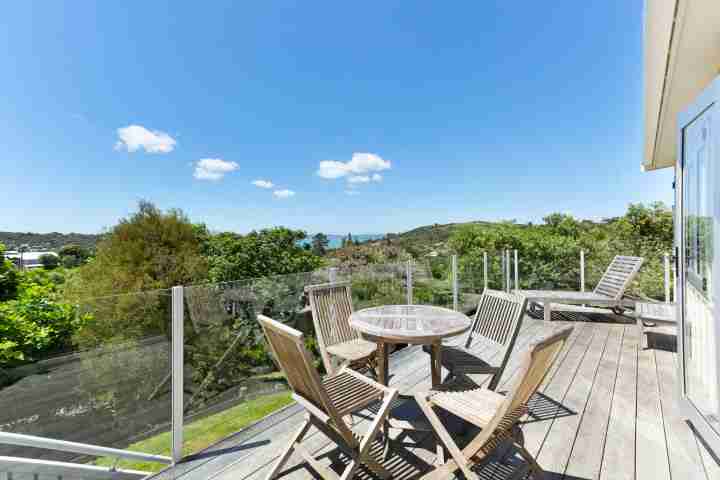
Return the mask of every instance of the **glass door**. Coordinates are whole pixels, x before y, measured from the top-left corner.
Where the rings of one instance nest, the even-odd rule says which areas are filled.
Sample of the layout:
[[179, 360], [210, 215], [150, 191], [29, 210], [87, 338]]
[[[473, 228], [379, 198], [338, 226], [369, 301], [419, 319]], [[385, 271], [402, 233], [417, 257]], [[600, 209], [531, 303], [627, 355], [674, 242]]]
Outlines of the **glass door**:
[[720, 433], [720, 383], [718, 375], [720, 332], [715, 304], [720, 292], [716, 285], [715, 273], [720, 273], [719, 256], [713, 254], [720, 246], [720, 196], [720, 158], [715, 147], [718, 136], [716, 129], [717, 108], [712, 103], [682, 128], [681, 188], [680, 199], [682, 216], [678, 241], [682, 265], [682, 318], [681, 322], [683, 397], [691, 421], [695, 424], [702, 424], [700, 430], [709, 431], [717, 438]]

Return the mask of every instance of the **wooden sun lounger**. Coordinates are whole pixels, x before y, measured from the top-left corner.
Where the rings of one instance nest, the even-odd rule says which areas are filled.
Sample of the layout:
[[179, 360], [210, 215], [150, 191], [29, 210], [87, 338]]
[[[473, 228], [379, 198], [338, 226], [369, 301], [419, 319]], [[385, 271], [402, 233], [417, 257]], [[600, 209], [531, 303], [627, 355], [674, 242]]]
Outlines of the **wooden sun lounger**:
[[517, 292], [526, 297], [531, 307], [542, 306], [545, 320], [550, 321], [552, 311], [571, 311], [583, 313], [609, 313], [613, 310], [622, 309], [625, 291], [637, 274], [644, 261], [643, 257], [623, 256], [617, 255], [613, 260], [592, 292], [539, 290], [522, 290]]

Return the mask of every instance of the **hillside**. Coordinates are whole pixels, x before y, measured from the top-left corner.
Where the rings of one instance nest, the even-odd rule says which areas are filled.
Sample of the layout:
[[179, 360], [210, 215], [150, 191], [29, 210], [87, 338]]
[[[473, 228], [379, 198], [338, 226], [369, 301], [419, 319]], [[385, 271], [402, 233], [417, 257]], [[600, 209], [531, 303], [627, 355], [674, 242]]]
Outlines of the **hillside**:
[[454, 230], [462, 226], [470, 224], [485, 225], [491, 225], [493, 222], [479, 221], [471, 221], [473, 222], [441, 224], [437, 224], [421, 226], [405, 232], [397, 234], [389, 234], [388, 237], [401, 243], [416, 244], [422, 244], [427, 245], [447, 242]]
[[8, 250], [14, 250], [23, 245], [28, 245], [33, 250], [45, 250], [56, 251], [65, 245], [72, 244], [76, 244], [84, 247], [88, 249], [93, 250], [101, 235], [91, 234], [71, 233], [65, 234], [56, 232], [46, 233], [16, 232], [0, 232], [0, 243], [4, 244]]
[[373, 239], [362, 242], [358, 245], [334, 249], [326, 255], [336, 264], [348, 266], [360, 266], [375, 263], [395, 262], [424, 257], [428, 255], [444, 255], [450, 253], [447, 244], [454, 231], [463, 226], [471, 224], [491, 226], [493, 222], [479, 221], [474, 222], [424, 225], [402, 233], [389, 233], [382, 239]]

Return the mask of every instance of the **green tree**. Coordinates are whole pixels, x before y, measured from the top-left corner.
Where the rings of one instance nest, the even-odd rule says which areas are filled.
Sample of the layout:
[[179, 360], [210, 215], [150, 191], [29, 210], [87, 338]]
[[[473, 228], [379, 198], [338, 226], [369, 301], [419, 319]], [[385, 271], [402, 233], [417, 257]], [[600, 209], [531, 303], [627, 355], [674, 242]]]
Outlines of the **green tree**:
[[318, 233], [313, 236], [312, 241], [312, 251], [315, 255], [322, 256], [327, 252], [327, 248], [329, 244], [328, 237], [322, 233]]
[[148, 201], [140, 201], [137, 212], [121, 220], [98, 244], [95, 258], [79, 269], [67, 291], [79, 298], [97, 297], [104, 295], [160, 289], [202, 281], [207, 278], [207, 263], [202, 253], [203, 245], [196, 226], [192, 224], [182, 211], [173, 209], [164, 212]]
[[6, 300], [16, 297], [17, 292], [18, 282], [18, 273], [12, 262], [5, 258], [5, 246], [0, 242], [0, 302]]
[[47, 253], [40, 256], [39, 260], [45, 270], [52, 270], [56, 268], [60, 265], [60, 261], [58, 256], [50, 253]]
[[321, 266], [323, 262], [321, 258], [310, 251], [303, 249], [299, 242], [306, 237], [306, 233], [300, 230], [293, 230], [282, 227], [275, 227], [242, 235], [230, 232], [225, 232], [210, 236], [207, 247], [208, 251], [209, 279], [213, 282], [220, 282], [282, 274], [287, 274], [311, 271]]
[[63, 281], [62, 274], [38, 269], [20, 274], [16, 298], [0, 303], [0, 367], [41, 357], [50, 352], [64, 349], [70, 345], [72, 335], [82, 320], [77, 318], [75, 308], [69, 304], [62, 301], [59, 292], [59, 287]]
[[20, 270], [24, 270], [25, 269], [24, 262], [24, 254], [28, 252], [30, 249], [29, 245], [25, 244], [18, 246], [19, 258], [19, 263], [18, 268], [19, 266]]
[[62, 265], [67, 268], [75, 268], [85, 263], [90, 257], [90, 252], [85, 248], [77, 244], [67, 244], [60, 248], [58, 252], [59, 260]]

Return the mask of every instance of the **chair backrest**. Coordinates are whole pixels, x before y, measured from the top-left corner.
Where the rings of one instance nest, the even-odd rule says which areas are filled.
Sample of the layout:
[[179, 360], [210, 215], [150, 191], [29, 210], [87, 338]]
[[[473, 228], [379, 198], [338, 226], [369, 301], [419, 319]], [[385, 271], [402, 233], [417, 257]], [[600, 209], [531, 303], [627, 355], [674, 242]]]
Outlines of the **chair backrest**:
[[360, 338], [359, 332], [352, 328], [349, 323], [349, 318], [353, 311], [351, 288], [349, 282], [340, 282], [327, 284], [311, 285], [304, 288], [308, 295], [316, 334], [318, 339], [319, 346], [327, 372], [333, 372], [326, 349], [330, 346]]
[[528, 401], [537, 390], [544, 380], [572, 331], [574, 327], [568, 327], [544, 338], [531, 346], [525, 354], [520, 371], [518, 380], [508, 393], [505, 400], [498, 409], [489, 424], [473, 442], [473, 447], [482, 448], [487, 445], [491, 447], [495, 446], [494, 440], [498, 430], [508, 430], [526, 413]]
[[644, 261], [644, 257], [624, 256], [616, 255], [601, 278], [594, 290], [594, 293], [602, 294], [616, 300], [618, 300], [622, 298], [627, 288], [637, 274]]
[[479, 301], [473, 324], [466, 342], [466, 347], [470, 347], [474, 340], [479, 336], [492, 341], [507, 348], [512, 346], [517, 336], [525, 310], [527, 301], [525, 297], [519, 294], [502, 292], [497, 290], [485, 289]]
[[333, 420], [332, 425], [350, 440], [352, 436], [345, 422], [339, 415], [324, 387], [319, 374], [313, 364], [313, 358], [305, 346], [304, 337], [301, 332], [265, 316], [259, 314], [257, 318], [262, 327], [273, 354], [284, 373], [296, 399], [302, 400], [319, 410], [321, 414], [325, 415]]

